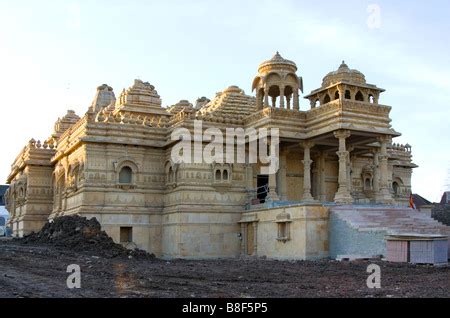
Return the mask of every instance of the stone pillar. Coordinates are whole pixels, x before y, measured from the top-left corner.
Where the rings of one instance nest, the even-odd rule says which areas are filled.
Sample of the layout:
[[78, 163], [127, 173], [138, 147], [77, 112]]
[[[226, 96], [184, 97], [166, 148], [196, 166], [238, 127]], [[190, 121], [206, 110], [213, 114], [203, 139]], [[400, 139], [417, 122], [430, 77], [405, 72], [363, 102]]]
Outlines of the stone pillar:
[[379, 92], [376, 92], [373, 97], [374, 98], [373, 102], [374, 104], [378, 104], [379, 102], [379, 94], [380, 96]]
[[298, 110], [300, 109], [299, 106], [299, 95], [298, 90], [295, 90], [294, 88], [293, 97], [293, 108], [294, 110]]
[[338, 87], [339, 97], [340, 101], [341, 100], [345, 99], [345, 90], [340, 84]]
[[267, 200], [275, 201], [279, 201], [280, 200], [277, 193], [277, 176], [276, 174], [272, 174], [268, 176], [268, 183], [269, 191], [267, 196]]
[[347, 163], [347, 179], [348, 185], [347, 187], [349, 192], [351, 193], [352, 191], [353, 186], [352, 177], [352, 167], [355, 157], [351, 155], [351, 153], [354, 149], [353, 145], [352, 147], [348, 147], [349, 157], [349, 159]]
[[257, 110], [261, 110], [263, 108], [262, 101], [263, 96], [261, 96], [261, 92], [259, 88], [257, 91], [256, 98], [256, 102]]
[[246, 182], [247, 200], [249, 205], [251, 205], [254, 198], [255, 200], [257, 195], [253, 182], [253, 166], [250, 164], [246, 164], [245, 168], [246, 174]]
[[284, 150], [280, 152], [280, 166], [278, 174], [279, 194], [281, 200], [283, 201], [287, 201], [287, 152], [288, 151]]
[[269, 103], [269, 97], [268, 92], [269, 94], [269, 88], [265, 87], [267, 88], [264, 88], [264, 104], [263, 109], [264, 107], [268, 107], [270, 106]]
[[272, 107], [275, 108], [276, 108], [276, 97], [272, 97]]
[[290, 110], [291, 108], [291, 95], [287, 95], [289, 96], [286, 96], [286, 106], [287, 106], [286, 108]]
[[[268, 183], [269, 191], [266, 200], [273, 201], [280, 201], [277, 190], [277, 172], [268, 175]], [[268, 140], [267, 146], [268, 144], [269, 149], [271, 149], [271, 140]], [[279, 155], [279, 151], [277, 150], [278, 155]], [[280, 145], [276, 145], [277, 148]]]
[[347, 165], [349, 158], [349, 153], [346, 149], [346, 139], [351, 135], [350, 131], [344, 130], [340, 130], [335, 132], [334, 133], [335, 137], [339, 139], [339, 150], [337, 154], [339, 158], [339, 168], [338, 179], [339, 187], [337, 192], [335, 195], [335, 202], [343, 204], [349, 204], [353, 203], [353, 199], [348, 188], [347, 171]]
[[278, 88], [280, 89], [280, 108], [283, 108], [281, 109], [285, 108], [285, 97], [284, 90], [285, 88], [283, 87]]
[[382, 136], [378, 138], [381, 147], [380, 152], [378, 156], [380, 177], [379, 182], [379, 190], [377, 198], [377, 202], [387, 204], [392, 204], [393, 200], [392, 196], [389, 190], [388, 177], [388, 161], [387, 146], [391, 141], [391, 136]]
[[320, 154], [319, 161], [319, 188], [319, 200], [324, 203], [327, 199], [326, 190], [326, 183], [325, 162], [326, 154], [327, 153], [323, 152]]
[[307, 202], [314, 201], [314, 199], [311, 194], [311, 165], [313, 162], [310, 157], [310, 150], [314, 145], [315, 144], [311, 141], [305, 141], [301, 143], [301, 145], [304, 150], [304, 158], [302, 161], [304, 168], [303, 196], [302, 200]]
[[373, 166], [374, 166], [373, 185], [373, 190], [376, 195], [378, 195], [379, 189], [379, 166], [378, 151], [375, 150], [374, 153]]

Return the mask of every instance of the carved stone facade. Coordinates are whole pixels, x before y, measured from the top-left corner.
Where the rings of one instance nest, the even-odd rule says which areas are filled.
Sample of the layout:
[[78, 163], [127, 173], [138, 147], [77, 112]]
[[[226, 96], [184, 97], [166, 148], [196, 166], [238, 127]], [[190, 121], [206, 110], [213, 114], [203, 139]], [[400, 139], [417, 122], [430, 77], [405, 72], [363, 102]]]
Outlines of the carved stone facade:
[[[78, 117], [72, 110], [56, 122], [53, 134], [43, 142], [31, 140], [15, 160], [8, 178], [7, 208], [11, 215], [9, 223], [17, 237], [40, 229], [47, 220], [73, 214], [97, 218], [114, 241], [120, 242], [123, 233], [131, 233], [132, 242], [123, 241], [127, 246], [145, 249], [159, 256], [200, 258], [237, 256], [247, 249], [271, 249], [267, 246], [242, 246], [241, 235], [256, 235], [256, 227], [252, 220], [242, 222], [242, 214], [254, 207], [261, 208], [264, 202], [308, 202], [313, 205], [325, 202], [347, 203], [378, 203], [407, 205], [411, 189], [411, 172], [416, 167], [411, 160], [411, 146], [392, 144], [391, 139], [401, 135], [391, 127], [389, 115], [391, 107], [379, 104], [381, 89], [366, 83], [363, 73], [349, 69], [345, 63], [324, 78], [322, 87], [305, 97], [310, 101], [309, 109], [304, 108], [298, 99], [303, 89], [302, 78], [298, 77], [296, 64], [277, 55], [261, 64], [253, 84], [257, 97], [246, 95], [242, 89], [232, 85], [211, 99], [199, 98], [194, 106], [185, 99], [168, 108], [161, 107], [161, 98], [152, 84], [137, 80], [116, 99], [113, 89], [107, 85], [99, 86], [92, 104], [84, 116]], [[262, 176], [260, 164], [236, 163], [176, 163], [171, 160], [171, 151], [178, 144], [170, 138], [175, 128], [184, 128], [194, 133], [195, 120], [201, 120], [203, 131], [209, 128], [276, 128], [280, 129], [280, 168], [276, 175]], [[289, 219], [278, 217], [278, 243], [289, 240]], [[325, 241], [326, 213], [320, 208], [314, 208], [320, 215], [320, 242]], [[326, 249], [321, 242], [320, 253], [303, 250], [304, 255], [325, 255]], [[315, 220], [311, 213], [301, 210], [298, 215], [305, 220]], [[293, 223], [291, 230], [304, 228]], [[267, 237], [277, 236], [271, 232]]]

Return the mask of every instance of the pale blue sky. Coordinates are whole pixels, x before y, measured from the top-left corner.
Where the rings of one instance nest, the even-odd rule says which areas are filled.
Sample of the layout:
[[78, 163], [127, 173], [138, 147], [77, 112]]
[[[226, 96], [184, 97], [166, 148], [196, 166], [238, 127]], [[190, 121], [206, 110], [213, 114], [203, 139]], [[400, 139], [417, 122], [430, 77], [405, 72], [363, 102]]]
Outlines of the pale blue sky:
[[[113, 87], [117, 95], [137, 77], [155, 84], [166, 106], [183, 99], [193, 102], [200, 96], [211, 97], [230, 85], [238, 85], [248, 93], [259, 63], [269, 58], [278, 50], [285, 57], [295, 61], [304, 80], [306, 93], [319, 87], [325, 74], [337, 68], [342, 60], [365, 74], [368, 82], [387, 89], [379, 102], [393, 106], [391, 114], [394, 128], [404, 134], [394, 142], [411, 143], [415, 162], [420, 166], [413, 174], [413, 191], [435, 201], [439, 200], [450, 168], [450, 57], [448, 35], [450, 31], [450, 3], [444, 0], [417, 3], [412, 1], [321, 1], [316, 3], [309, 1], [124, 1], [115, 0], [101, 1], [0, 1], [0, 77], [2, 152], [0, 159], [0, 180], [5, 180], [13, 159], [30, 138], [44, 139], [50, 134], [55, 120], [70, 108], [82, 115], [87, 109], [99, 84], [107, 83]], [[381, 28], [369, 28], [367, 6], [376, 3], [381, 10]], [[300, 104], [303, 110], [308, 109], [308, 102], [304, 99]]]

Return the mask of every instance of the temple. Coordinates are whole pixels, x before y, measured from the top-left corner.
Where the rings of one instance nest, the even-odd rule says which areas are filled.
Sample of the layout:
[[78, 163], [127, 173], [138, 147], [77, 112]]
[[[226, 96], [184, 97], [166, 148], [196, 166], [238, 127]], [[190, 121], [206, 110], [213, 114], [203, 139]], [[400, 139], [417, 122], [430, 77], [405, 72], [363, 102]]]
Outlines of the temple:
[[[11, 217], [9, 222], [15, 236], [22, 236], [40, 229], [46, 221], [65, 215], [78, 215], [97, 218], [106, 232], [116, 241], [131, 248], [138, 247], [161, 257], [210, 258], [250, 255], [287, 259], [310, 259], [341, 255], [351, 248], [356, 250], [347, 253], [386, 253], [386, 242], [377, 234], [387, 230], [381, 220], [390, 211], [397, 211], [398, 218], [390, 216], [390, 225], [415, 215], [407, 208], [411, 192], [411, 173], [416, 166], [412, 161], [411, 146], [394, 144], [392, 139], [401, 135], [391, 126], [390, 107], [379, 103], [384, 89], [368, 83], [361, 72], [351, 69], [344, 63], [324, 77], [321, 87], [304, 96], [307, 102], [299, 101], [303, 91], [303, 81], [294, 62], [285, 59], [277, 52], [271, 59], [260, 64], [252, 85], [254, 95], [248, 95], [239, 87], [231, 86], [218, 93], [210, 100], [205, 97], [199, 98], [194, 105], [185, 100], [165, 109], [155, 87], [149, 83], [138, 80], [116, 98], [113, 89], [107, 85], [98, 86], [93, 102], [81, 118], [71, 110], [56, 122], [53, 133], [42, 142], [31, 139], [14, 161], [7, 181], [10, 185], [6, 198], [6, 205]], [[183, 128], [193, 132], [196, 121], [201, 121], [203, 129], [215, 128], [225, 132], [226, 128], [279, 128], [279, 170], [273, 174], [261, 174], [262, 163], [182, 163], [171, 161], [171, 152], [178, 142], [171, 139], [173, 130]], [[349, 236], [355, 228], [345, 214], [350, 209], [362, 217], [368, 212], [379, 214], [379, 226], [372, 231], [365, 246], [354, 246], [359, 236]], [[426, 219], [421, 233], [441, 233], [446, 230]], [[403, 229], [397, 226], [397, 234]]]

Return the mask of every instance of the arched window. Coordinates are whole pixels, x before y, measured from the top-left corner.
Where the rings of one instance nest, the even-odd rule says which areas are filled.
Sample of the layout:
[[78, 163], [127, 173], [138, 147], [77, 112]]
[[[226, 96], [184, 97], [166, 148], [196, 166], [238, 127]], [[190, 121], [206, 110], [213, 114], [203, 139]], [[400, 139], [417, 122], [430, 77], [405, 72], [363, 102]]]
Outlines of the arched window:
[[366, 178], [365, 181], [365, 188], [366, 190], [370, 190], [371, 188], [371, 180], [368, 178]]
[[228, 170], [224, 170], [223, 173], [223, 179], [224, 181], [228, 181]]
[[351, 94], [350, 90], [346, 90], [345, 93], [345, 99], [351, 99]]
[[362, 93], [360, 92], [362, 91], [358, 91], [355, 97], [356, 100], [359, 101], [364, 101], [364, 97]]
[[221, 176], [221, 172], [218, 168], [215, 173], [215, 178], [216, 180], [220, 180], [222, 179]]
[[339, 91], [336, 91], [335, 94], [334, 99], [336, 100], [340, 98], [340, 96]]
[[316, 99], [314, 106], [315, 107], [319, 107], [320, 106], [320, 102], [319, 99]]
[[331, 100], [330, 96], [327, 94], [326, 95], [324, 98], [324, 104], [326, 104], [330, 102]]
[[393, 182], [392, 187], [395, 195], [396, 195], [400, 194], [398, 193], [399, 189], [399, 186], [397, 182]]
[[122, 184], [131, 184], [132, 182], [132, 173], [133, 173], [131, 168], [127, 166], [125, 166], [120, 170], [119, 175], [119, 183]]
[[373, 103], [372, 104], [374, 103], [374, 96], [373, 95], [369, 95], [369, 103]]

